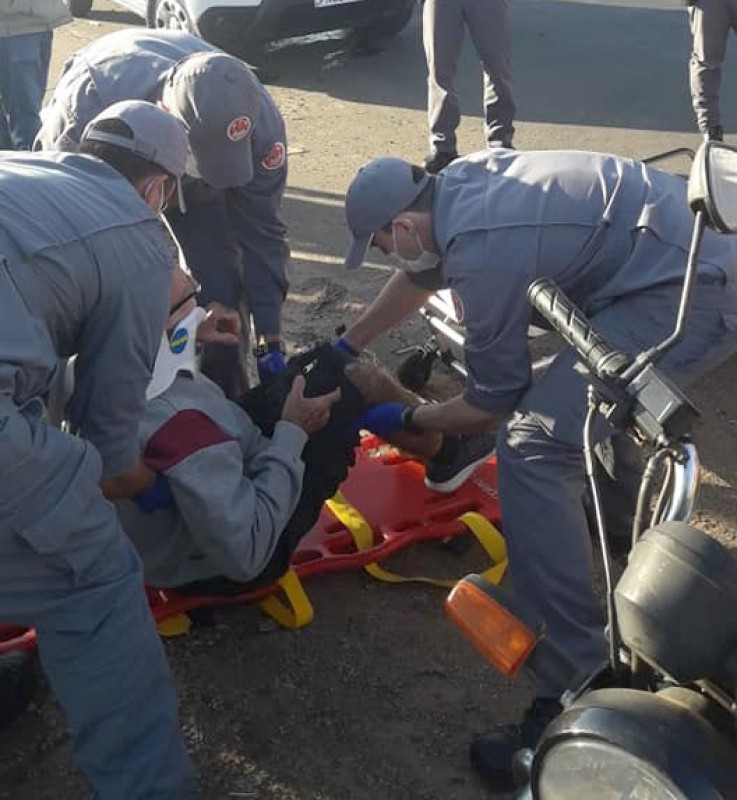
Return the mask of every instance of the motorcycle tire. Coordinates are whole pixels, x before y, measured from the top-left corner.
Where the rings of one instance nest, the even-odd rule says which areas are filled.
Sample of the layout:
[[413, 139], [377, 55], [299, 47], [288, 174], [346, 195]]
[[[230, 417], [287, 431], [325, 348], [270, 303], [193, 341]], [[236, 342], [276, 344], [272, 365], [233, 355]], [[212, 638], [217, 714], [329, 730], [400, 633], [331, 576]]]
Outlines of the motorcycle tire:
[[364, 44], [375, 43], [387, 40], [399, 34], [408, 24], [412, 16], [414, 9], [414, 3], [399, 4], [399, 9], [389, 17], [384, 19], [377, 23], [361, 26], [354, 29], [357, 38]]

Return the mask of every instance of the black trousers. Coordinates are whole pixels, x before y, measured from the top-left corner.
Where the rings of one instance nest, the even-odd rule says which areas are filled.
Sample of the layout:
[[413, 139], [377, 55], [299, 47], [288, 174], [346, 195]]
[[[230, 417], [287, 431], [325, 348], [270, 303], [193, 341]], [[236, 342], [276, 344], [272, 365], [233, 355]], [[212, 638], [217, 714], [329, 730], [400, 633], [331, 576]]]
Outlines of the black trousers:
[[176, 588], [181, 594], [230, 595], [251, 591], [271, 584], [287, 571], [293, 553], [301, 540], [315, 525], [325, 500], [333, 496], [355, 462], [355, 449], [358, 443], [358, 434], [354, 427], [356, 419], [366, 406], [359, 392], [345, 376], [345, 367], [352, 359], [328, 344], [322, 344], [289, 360], [285, 373], [249, 391], [238, 403], [267, 436], [272, 434], [275, 425], [281, 417], [281, 410], [296, 375], [302, 374], [306, 379], [305, 396], [317, 396], [341, 388], [341, 399], [333, 406], [328, 424], [309, 439], [302, 456], [306, 466], [301, 496], [270, 560], [259, 576], [248, 583], [237, 582], [224, 577], [195, 582]]

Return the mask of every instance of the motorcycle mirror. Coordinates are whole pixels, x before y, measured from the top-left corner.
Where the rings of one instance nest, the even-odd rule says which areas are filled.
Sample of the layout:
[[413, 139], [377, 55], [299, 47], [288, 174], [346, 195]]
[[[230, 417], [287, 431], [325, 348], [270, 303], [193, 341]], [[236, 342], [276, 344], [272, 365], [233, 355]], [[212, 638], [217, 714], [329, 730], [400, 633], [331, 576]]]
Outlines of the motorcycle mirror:
[[446, 599], [445, 608], [450, 618], [469, 640], [499, 672], [508, 677], [516, 676], [536, 647], [542, 631], [536, 631], [519, 619], [494, 596], [494, 587], [477, 575], [468, 575], [457, 584]]
[[706, 225], [722, 233], [737, 233], [737, 149], [720, 142], [706, 141], [699, 148], [695, 156], [688, 183], [688, 201], [694, 213], [703, 211]]

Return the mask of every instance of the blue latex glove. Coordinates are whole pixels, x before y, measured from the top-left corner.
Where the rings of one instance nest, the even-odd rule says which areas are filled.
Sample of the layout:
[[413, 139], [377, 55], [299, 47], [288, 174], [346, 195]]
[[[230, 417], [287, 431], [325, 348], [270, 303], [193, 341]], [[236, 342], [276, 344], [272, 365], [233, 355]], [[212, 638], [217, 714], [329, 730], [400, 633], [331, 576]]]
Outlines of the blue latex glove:
[[390, 436], [402, 428], [402, 415], [406, 405], [396, 402], [386, 402], [373, 405], [366, 409], [356, 420], [354, 424], [354, 430], [366, 429], [383, 438]]
[[146, 491], [139, 494], [132, 498], [138, 507], [143, 511], [147, 513], [151, 513], [157, 510], [172, 508], [174, 505], [174, 500], [168, 480], [165, 475], [161, 473], [157, 473], [156, 481], [152, 487]]
[[264, 355], [257, 358], [257, 370], [260, 382], [263, 383], [271, 377], [282, 373], [286, 367], [286, 360], [284, 354], [278, 350], [268, 352]]
[[337, 350], [342, 352], [349, 356], [356, 358], [360, 355], [360, 351], [357, 350], [351, 345], [346, 341], [344, 337], [340, 337], [333, 342], [333, 347]]

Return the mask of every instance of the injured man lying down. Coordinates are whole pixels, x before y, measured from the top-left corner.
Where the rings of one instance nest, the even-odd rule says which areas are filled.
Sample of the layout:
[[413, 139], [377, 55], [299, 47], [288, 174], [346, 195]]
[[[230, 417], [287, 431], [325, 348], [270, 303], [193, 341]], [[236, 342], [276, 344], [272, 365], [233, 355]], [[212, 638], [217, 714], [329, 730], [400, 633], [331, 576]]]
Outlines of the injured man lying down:
[[327, 343], [291, 358], [286, 372], [252, 389], [238, 403], [226, 399], [221, 389], [198, 371], [196, 353], [197, 329], [207, 313], [197, 306], [191, 277], [177, 269], [172, 282], [171, 313], [162, 339], [148, 393], [148, 404], [139, 435], [144, 460], [158, 474], [155, 486], [145, 494], [117, 504], [122, 524], [141, 555], [147, 584], [196, 594], [226, 594], [247, 591], [273, 582], [283, 574], [299, 541], [315, 524], [324, 501], [333, 495], [352, 466], [360, 428], [372, 429], [399, 448], [425, 461], [428, 485], [438, 491], [452, 491], [492, 453], [495, 444], [493, 432], [458, 438], [433, 432], [415, 434], [382, 426], [373, 409], [417, 404], [417, 399], [376, 366], [355, 360]]

